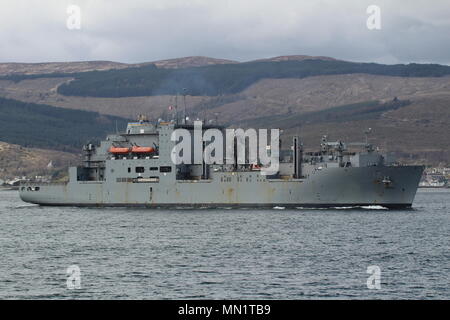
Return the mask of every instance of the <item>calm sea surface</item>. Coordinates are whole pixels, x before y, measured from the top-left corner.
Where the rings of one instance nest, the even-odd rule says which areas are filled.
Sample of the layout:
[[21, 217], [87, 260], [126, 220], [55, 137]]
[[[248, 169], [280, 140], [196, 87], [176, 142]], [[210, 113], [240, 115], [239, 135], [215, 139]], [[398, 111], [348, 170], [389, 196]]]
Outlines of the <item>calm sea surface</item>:
[[[450, 298], [450, 189], [419, 190], [412, 210], [392, 211], [374, 208], [370, 209], [310, 210], [303, 209], [243, 210], [208, 210], [83, 209], [79, 208], [41, 207], [21, 202], [16, 191], [0, 191], [0, 299], [69, 299], [76, 298], [99, 299], [316, 299], [344, 298], [371, 299]], [[67, 267], [77, 265], [80, 269], [81, 289], [67, 289]], [[381, 289], [367, 289], [368, 266], [378, 266], [380, 270]]]

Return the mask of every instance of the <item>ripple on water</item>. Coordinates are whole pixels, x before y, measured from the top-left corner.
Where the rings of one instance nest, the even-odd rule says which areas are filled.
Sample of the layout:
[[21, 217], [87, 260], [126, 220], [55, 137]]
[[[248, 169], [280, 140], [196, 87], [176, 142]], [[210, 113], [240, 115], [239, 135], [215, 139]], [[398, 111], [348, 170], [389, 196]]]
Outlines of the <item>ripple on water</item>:
[[[378, 206], [318, 209], [304, 208], [291, 209], [285, 208], [237, 210], [232, 208], [208, 209], [120, 209], [39, 207], [22, 203], [14, 191], [3, 191], [0, 196], [0, 213], [2, 220], [0, 231], [0, 299], [198, 299], [202, 298], [227, 299], [331, 299], [357, 298], [362, 299], [449, 298], [448, 279], [449, 270], [450, 192], [418, 192], [413, 210], [391, 210]], [[81, 272], [81, 290], [66, 289], [67, 267], [77, 264]], [[367, 266], [379, 266], [381, 271], [381, 290], [367, 289]]]

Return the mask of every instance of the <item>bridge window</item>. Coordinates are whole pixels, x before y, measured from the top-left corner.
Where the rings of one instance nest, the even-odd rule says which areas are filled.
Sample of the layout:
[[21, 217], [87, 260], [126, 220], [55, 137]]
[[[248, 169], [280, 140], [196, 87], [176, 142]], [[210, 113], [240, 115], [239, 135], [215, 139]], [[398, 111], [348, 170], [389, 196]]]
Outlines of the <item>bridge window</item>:
[[138, 173], [143, 173], [145, 171], [144, 167], [135, 167], [135, 172]]
[[171, 172], [172, 168], [171, 166], [161, 166], [160, 168], [160, 172]]
[[158, 167], [150, 167], [150, 170], [153, 171], [157, 171], [158, 169]]

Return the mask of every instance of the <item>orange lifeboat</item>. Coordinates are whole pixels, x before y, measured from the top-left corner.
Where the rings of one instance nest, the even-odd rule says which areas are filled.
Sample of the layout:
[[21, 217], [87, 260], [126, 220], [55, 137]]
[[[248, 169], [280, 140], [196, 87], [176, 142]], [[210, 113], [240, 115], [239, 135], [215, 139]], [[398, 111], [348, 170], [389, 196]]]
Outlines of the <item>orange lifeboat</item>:
[[109, 152], [115, 154], [128, 154], [130, 152], [130, 148], [128, 147], [110, 147]]
[[138, 153], [142, 154], [143, 153], [151, 153], [155, 151], [155, 149], [151, 147], [147, 147], [133, 146], [131, 150], [132, 153]]
[[250, 168], [252, 169], [250, 170], [257, 171], [261, 170], [261, 167], [257, 164], [251, 164]]

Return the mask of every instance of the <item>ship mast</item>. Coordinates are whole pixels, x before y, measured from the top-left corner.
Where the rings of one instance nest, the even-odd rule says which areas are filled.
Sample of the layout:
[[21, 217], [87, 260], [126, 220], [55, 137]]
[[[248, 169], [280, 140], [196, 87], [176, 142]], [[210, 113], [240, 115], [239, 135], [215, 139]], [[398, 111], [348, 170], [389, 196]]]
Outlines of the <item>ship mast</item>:
[[187, 88], [183, 88], [183, 97], [184, 105], [184, 109], [183, 124], [186, 124], [186, 94], [188, 89]]

